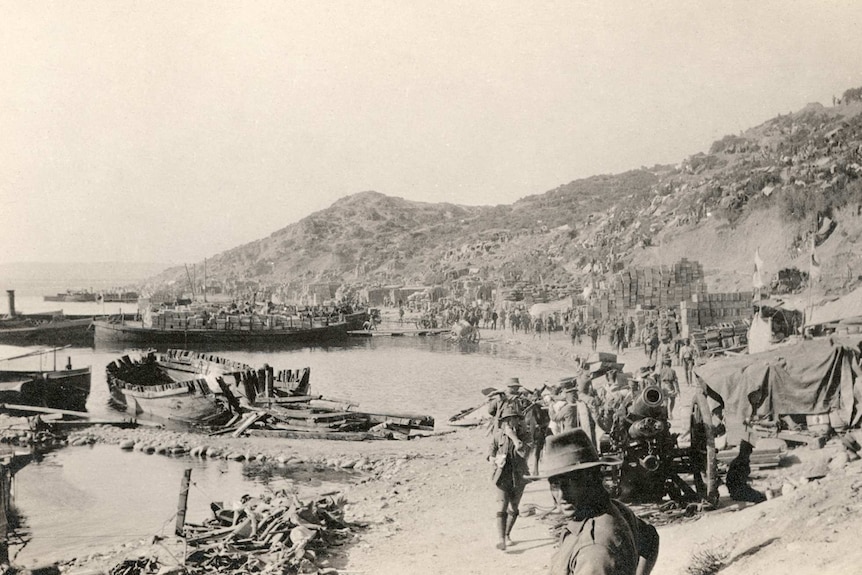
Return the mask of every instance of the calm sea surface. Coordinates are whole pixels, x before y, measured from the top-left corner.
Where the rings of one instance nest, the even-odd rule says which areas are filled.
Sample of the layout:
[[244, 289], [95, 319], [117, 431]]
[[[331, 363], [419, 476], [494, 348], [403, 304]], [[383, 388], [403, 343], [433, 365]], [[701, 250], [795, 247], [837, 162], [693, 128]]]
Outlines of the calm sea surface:
[[[16, 475], [16, 504], [30, 529], [32, 540], [19, 552], [18, 560], [22, 562], [80, 555], [105, 544], [156, 533], [174, 512], [182, 469], [194, 465], [193, 479], [199, 488], [199, 502], [190, 501], [192, 522], [206, 511], [209, 500], [231, 500], [246, 492], [296, 484], [296, 478], [277, 478], [268, 486], [242, 474], [242, 464], [222, 462], [193, 462], [188, 458], [175, 459], [119, 451], [114, 445], [91, 448], [68, 448], [46, 456], [42, 462], [30, 464]], [[229, 351], [220, 354], [253, 365], [268, 363], [277, 369], [311, 367], [311, 393], [354, 401], [362, 408], [427, 414], [435, 416], [438, 429], [446, 429], [447, 417], [482, 400], [481, 388], [502, 385], [506, 377], [519, 376], [523, 385], [532, 388], [571, 374], [542, 359], [523, 354], [516, 346], [493, 343], [493, 335], [479, 344], [464, 347], [447, 341], [444, 337], [352, 338], [338, 345], [269, 352], [253, 351]], [[93, 378], [88, 411], [106, 416], [114, 413], [107, 405], [105, 365], [123, 354], [124, 350], [70, 348], [57, 352], [57, 366], [63, 366], [70, 357], [73, 367], [92, 366]], [[103, 313], [102, 305], [41, 302], [41, 298], [23, 297], [15, 306], [23, 312], [36, 312], [63, 307], [66, 313]], [[53, 355], [0, 363], [6, 369], [47, 369], [53, 365]], [[299, 486], [306, 490], [331, 489], [331, 478], [300, 478]], [[0, 345], [0, 358], [23, 353], [26, 349]], [[120, 306], [112, 303], [107, 313], [116, 313]]]

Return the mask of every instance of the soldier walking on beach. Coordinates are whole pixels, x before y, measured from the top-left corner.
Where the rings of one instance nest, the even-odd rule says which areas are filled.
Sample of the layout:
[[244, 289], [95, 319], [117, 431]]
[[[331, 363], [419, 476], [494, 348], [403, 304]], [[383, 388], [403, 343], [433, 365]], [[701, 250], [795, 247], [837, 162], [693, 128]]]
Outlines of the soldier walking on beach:
[[668, 418], [673, 420], [673, 411], [675, 404], [676, 397], [680, 396], [680, 389], [677, 375], [671, 364], [671, 359], [667, 356], [662, 362], [662, 367], [658, 375], [659, 382], [666, 399], [666, 404], [668, 411]]
[[599, 336], [599, 327], [598, 323], [595, 319], [591, 325], [590, 324], [589, 331], [589, 335], [591, 339], [591, 347], [594, 352], [597, 348], [597, 343]]
[[694, 361], [694, 349], [690, 344], [690, 340], [686, 339], [679, 351], [679, 360], [685, 371], [685, 378], [687, 386], [691, 386], [692, 382]]
[[620, 460], [600, 459], [594, 447], [583, 430], [576, 429], [548, 438], [542, 473], [529, 479], [548, 478], [552, 495], [567, 522], [561, 534], [559, 547], [551, 562], [550, 575], [649, 575], [656, 563], [659, 549], [659, 536], [655, 528], [634, 515], [630, 508], [609, 496], [602, 483], [601, 466], [622, 464]]
[[548, 408], [537, 389], [530, 398], [531, 402], [526, 408], [523, 414], [525, 427], [527, 431], [527, 436], [530, 446], [528, 457], [528, 463], [530, 468], [533, 473], [538, 473], [538, 466], [542, 453], [547, 435], [550, 435], [550, 417]]
[[523, 389], [517, 377], [510, 377], [506, 383], [506, 391], [496, 390], [489, 393], [488, 413], [494, 418], [495, 423], [499, 426], [504, 406], [510, 404], [514, 406], [518, 413], [523, 414], [530, 402], [522, 393]]
[[494, 465], [492, 480], [496, 489], [497, 511], [496, 515], [498, 536], [497, 549], [504, 550], [515, 543], [511, 540], [511, 532], [519, 514], [519, 504], [527, 481], [525, 477], [529, 472], [526, 459], [527, 439], [522, 416], [512, 403], [507, 403], [502, 409], [500, 416], [500, 425], [494, 428], [488, 460]]

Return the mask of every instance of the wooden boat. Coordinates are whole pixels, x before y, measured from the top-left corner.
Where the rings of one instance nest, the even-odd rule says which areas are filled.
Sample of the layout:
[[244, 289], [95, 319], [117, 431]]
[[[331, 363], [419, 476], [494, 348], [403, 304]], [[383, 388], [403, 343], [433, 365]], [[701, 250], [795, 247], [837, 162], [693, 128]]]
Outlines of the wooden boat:
[[339, 316], [312, 318], [286, 318], [282, 321], [272, 321], [270, 316], [246, 315], [228, 316], [207, 321], [190, 316], [186, 317], [179, 316], [172, 321], [152, 322], [147, 326], [144, 321], [124, 321], [118, 322], [99, 320], [93, 321], [96, 345], [161, 346], [217, 346], [221, 349], [234, 349], [252, 346], [269, 346], [326, 342], [347, 338], [349, 330], [359, 329], [368, 318], [366, 311]]
[[0, 370], [0, 403], [6, 404], [27, 405], [82, 412], [86, 410], [86, 403], [90, 392], [91, 380], [91, 368], [87, 368], [43, 371]]
[[59, 302], [95, 302], [97, 299], [97, 293], [86, 291], [71, 291], [71, 290], [64, 293], [59, 293], [55, 295], [47, 295], [43, 297], [44, 301]]
[[246, 364], [210, 354], [186, 350], [170, 349], [165, 353], [147, 351], [134, 356], [125, 355], [106, 366], [107, 381], [112, 404], [115, 408], [137, 415], [145, 413], [162, 419], [199, 424], [216, 424], [225, 422], [232, 412], [240, 412], [259, 395], [266, 393], [281, 396], [306, 393], [309, 386], [310, 368], [298, 370], [283, 370], [277, 373], [267, 366], [259, 370]]
[[0, 344], [24, 346], [39, 344], [49, 344], [58, 345], [69, 344], [92, 345], [93, 339], [93, 332], [91, 328], [92, 317], [82, 317], [58, 316], [47, 317], [37, 314], [33, 316], [22, 315], [0, 320]]

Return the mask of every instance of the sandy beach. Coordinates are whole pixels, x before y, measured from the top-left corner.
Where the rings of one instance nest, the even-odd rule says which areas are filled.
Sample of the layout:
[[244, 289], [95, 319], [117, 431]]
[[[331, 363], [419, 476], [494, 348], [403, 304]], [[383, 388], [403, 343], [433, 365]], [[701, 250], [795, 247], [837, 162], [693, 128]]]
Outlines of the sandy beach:
[[[495, 549], [494, 494], [491, 482], [491, 465], [485, 458], [490, 440], [485, 427], [452, 428], [439, 421], [437, 435], [405, 441], [344, 442], [340, 441], [212, 437], [141, 428], [132, 431], [99, 426], [73, 433], [71, 443], [99, 442], [118, 445], [132, 441], [139, 445], [183, 446], [186, 451], [204, 445], [223, 456], [269, 462], [274, 465], [312, 465], [355, 469], [362, 479], [343, 490], [348, 501], [347, 519], [369, 525], [357, 534], [351, 544], [336, 550], [318, 566], [347, 574], [445, 573], [449, 574], [516, 573], [545, 573], [555, 548], [550, 519], [543, 517], [554, 508], [546, 482], [539, 481], [529, 484], [521, 504], [522, 515], [513, 532], [514, 545], [504, 552]], [[721, 509], [658, 528], [663, 540], [655, 574], [683, 574], [699, 552], [740, 554], [742, 558], [725, 567], [726, 573], [747, 573], [752, 561], [763, 561], [757, 572], [766, 574], [784, 572], [774, 560], [769, 560], [769, 545], [763, 551], [743, 553], [770, 530], [774, 540], [791, 537], [805, 542], [806, 560], [817, 562], [812, 553], [833, 557], [825, 548], [812, 545], [821, 532], [799, 533], [794, 524], [796, 514], [810, 521], [811, 507], [825, 505], [816, 497], [862, 485], [862, 463], [839, 461], [843, 451], [835, 440], [822, 450], [796, 449], [792, 458], [797, 464], [753, 476], [756, 486], [784, 490], [787, 494], [757, 506], [738, 505], [724, 496]], [[563, 333], [543, 338], [508, 332], [483, 330], [483, 338], [518, 346], [562, 366], [571, 366], [574, 355], [587, 355], [587, 346], [574, 347]], [[105, 571], [125, 557], [156, 552], [145, 540], [66, 562], [62, 569], [73, 574]], [[693, 391], [682, 383], [682, 396], [676, 408], [673, 429], [681, 433], [686, 429]], [[642, 350], [635, 348], [620, 356], [628, 373], [647, 362]], [[801, 471], [813, 465], [829, 465], [832, 472], [819, 481], [809, 482]], [[846, 510], [831, 522], [852, 525], [858, 521]], [[827, 533], [832, 540], [848, 538], [836, 528]], [[849, 510], [856, 502], [836, 500], [835, 505]], [[87, 449], [74, 444], [67, 449]]]

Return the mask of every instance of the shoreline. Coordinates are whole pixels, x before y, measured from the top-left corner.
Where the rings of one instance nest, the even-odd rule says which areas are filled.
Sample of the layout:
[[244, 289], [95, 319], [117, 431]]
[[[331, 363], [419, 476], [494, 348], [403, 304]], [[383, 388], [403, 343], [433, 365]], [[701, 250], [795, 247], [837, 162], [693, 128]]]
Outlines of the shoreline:
[[[195, 433], [144, 427], [121, 429], [103, 425], [73, 431], [69, 437], [69, 449], [80, 449], [89, 444], [98, 443], [153, 453], [154, 457], [216, 457], [235, 461], [264, 462], [279, 466], [298, 465], [355, 470], [361, 476], [356, 483], [344, 486], [347, 519], [370, 524], [347, 550], [336, 552], [327, 563], [336, 566], [340, 573], [367, 572], [402, 572], [404, 557], [418, 559], [417, 565], [439, 565], [437, 549], [449, 544], [456, 546], [463, 542], [465, 532], [471, 532], [471, 555], [487, 547], [492, 561], [500, 558], [500, 552], [493, 548], [492, 513], [480, 511], [481, 507], [493, 506], [493, 493], [490, 482], [490, 469], [484, 458], [489, 438], [484, 428], [452, 427], [443, 420], [433, 434], [413, 438], [408, 441], [339, 441], [312, 439], [283, 439], [256, 437], [207, 436]], [[588, 345], [572, 346], [570, 338], [561, 332], [541, 337], [508, 331], [482, 329], [484, 344], [519, 346], [523, 352], [563, 370], [573, 369], [575, 355], [586, 357], [589, 353]], [[150, 542], [140, 541], [98, 551], [62, 562], [64, 572], [74, 573], [106, 570], [123, 559], [150, 551]], [[524, 518], [516, 528], [523, 539], [543, 540], [542, 547], [553, 543], [546, 526]], [[528, 509], [549, 509], [553, 505], [545, 485], [530, 485], [522, 506]], [[413, 542], [395, 554], [390, 551], [406, 534], [425, 531], [424, 525], [444, 525], [451, 534], [440, 541], [440, 533], [428, 538], [406, 537]], [[517, 568], [522, 572], [535, 562], [532, 549], [524, 544], [515, 557], [530, 557]], [[440, 572], [459, 572], [459, 559]], [[425, 552], [418, 553], [407, 548], [426, 545]], [[471, 521], [482, 514], [488, 516], [487, 521]], [[632, 350], [622, 359], [634, 358], [636, 351]], [[626, 372], [636, 369], [626, 364]], [[483, 399], [477, 394], [477, 404]]]
[[[270, 462], [275, 465], [311, 465], [356, 470], [361, 476], [356, 483], [344, 486], [346, 520], [368, 524], [347, 546], [336, 549], [316, 567], [343, 574], [462, 573], [546, 573], [556, 542], [542, 516], [554, 507], [546, 481], [528, 484], [521, 506], [522, 514], [512, 534], [517, 543], [504, 553], [494, 548], [494, 499], [490, 464], [485, 460], [489, 439], [484, 427], [453, 428], [439, 421], [439, 434], [402, 441], [368, 441], [360, 442], [302, 439], [209, 437], [197, 434], [145, 428], [126, 430], [100, 426], [70, 433], [70, 444], [101, 443], [119, 445], [124, 442], [169, 447], [182, 443], [187, 453], [203, 445], [218, 450], [223, 457]], [[758, 513], [761, 507], [783, 505], [783, 496], [753, 508], [740, 508], [738, 513], [699, 514], [691, 524], [659, 526], [663, 546], [654, 575], [683, 573], [694, 549], [717, 538], [712, 525], [730, 516]], [[572, 346], [570, 338], [561, 333], [543, 337], [499, 331], [492, 343], [523, 346], [523, 350], [563, 368], [572, 367], [575, 354], [586, 358], [588, 346]], [[105, 572], [123, 559], [154, 551], [150, 541], [138, 541], [61, 563], [63, 572], [81, 575]], [[687, 388], [683, 381], [673, 424], [675, 432], [684, 433], [694, 388]], [[627, 373], [647, 363], [642, 349], [633, 348], [620, 356]], [[482, 329], [483, 340], [487, 342], [496, 332]], [[599, 351], [607, 351], [609, 344], [600, 340]], [[823, 449], [819, 455], [834, 455], [835, 450]], [[847, 466], [862, 473], [862, 463]], [[733, 510], [733, 502], [723, 502]], [[72, 445], [70, 449], [86, 448]]]

